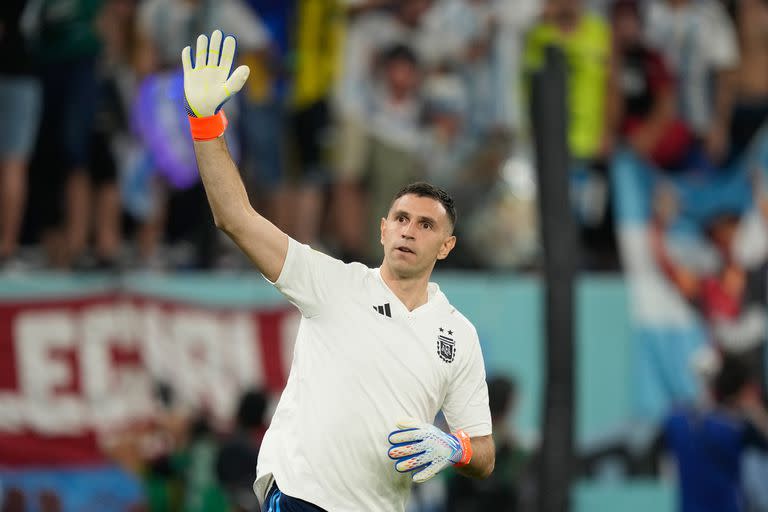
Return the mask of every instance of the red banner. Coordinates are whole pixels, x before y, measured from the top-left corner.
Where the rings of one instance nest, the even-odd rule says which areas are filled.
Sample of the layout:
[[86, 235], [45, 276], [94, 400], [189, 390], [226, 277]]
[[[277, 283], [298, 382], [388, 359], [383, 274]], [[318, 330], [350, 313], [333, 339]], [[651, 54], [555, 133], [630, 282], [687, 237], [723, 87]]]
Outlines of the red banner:
[[241, 390], [252, 385], [278, 394], [285, 384], [298, 322], [298, 313], [289, 306], [269, 309], [216, 309], [134, 295], [105, 294], [66, 299], [0, 303], [0, 465], [69, 464], [100, 462], [102, 457], [98, 439], [131, 424], [151, 420], [160, 404], [154, 390], [158, 381], [169, 384], [179, 402], [190, 410], [204, 408], [220, 421], [231, 418]]

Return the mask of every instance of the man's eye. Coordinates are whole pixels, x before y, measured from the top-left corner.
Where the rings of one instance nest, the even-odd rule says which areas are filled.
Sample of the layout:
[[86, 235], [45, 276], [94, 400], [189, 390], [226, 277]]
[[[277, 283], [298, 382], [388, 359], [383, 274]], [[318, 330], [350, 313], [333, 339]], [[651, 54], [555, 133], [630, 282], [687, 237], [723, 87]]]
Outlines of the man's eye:
[[432, 227], [433, 226], [429, 223], [426, 223], [426, 222], [422, 224], [422, 227], [425, 229], [431, 229]]

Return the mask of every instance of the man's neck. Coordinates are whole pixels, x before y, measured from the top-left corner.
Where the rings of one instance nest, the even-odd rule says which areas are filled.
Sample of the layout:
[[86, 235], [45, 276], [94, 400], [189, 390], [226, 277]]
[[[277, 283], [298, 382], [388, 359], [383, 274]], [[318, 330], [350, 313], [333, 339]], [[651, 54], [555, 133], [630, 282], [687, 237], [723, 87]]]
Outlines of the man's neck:
[[425, 273], [424, 275], [410, 278], [397, 276], [384, 262], [381, 267], [381, 276], [385, 283], [390, 289], [406, 307], [408, 311], [412, 311], [424, 304], [428, 301], [428, 285], [430, 273]]

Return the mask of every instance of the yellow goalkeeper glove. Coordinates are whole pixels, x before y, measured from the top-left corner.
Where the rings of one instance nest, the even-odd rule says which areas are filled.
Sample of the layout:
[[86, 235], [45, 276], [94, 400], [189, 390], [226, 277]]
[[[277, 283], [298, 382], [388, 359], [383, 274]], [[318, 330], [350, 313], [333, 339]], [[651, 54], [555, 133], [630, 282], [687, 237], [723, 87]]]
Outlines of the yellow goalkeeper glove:
[[191, 49], [188, 45], [181, 53], [184, 79], [185, 105], [189, 118], [192, 135], [195, 140], [203, 140], [212, 139], [222, 135], [227, 125], [227, 120], [221, 108], [225, 102], [241, 89], [248, 77], [250, 70], [246, 65], [240, 66], [230, 74], [235, 56], [236, 40], [231, 34], [222, 40], [222, 32], [216, 29], [211, 35], [210, 42], [206, 35], [199, 35], [197, 39], [194, 67], [191, 58]]

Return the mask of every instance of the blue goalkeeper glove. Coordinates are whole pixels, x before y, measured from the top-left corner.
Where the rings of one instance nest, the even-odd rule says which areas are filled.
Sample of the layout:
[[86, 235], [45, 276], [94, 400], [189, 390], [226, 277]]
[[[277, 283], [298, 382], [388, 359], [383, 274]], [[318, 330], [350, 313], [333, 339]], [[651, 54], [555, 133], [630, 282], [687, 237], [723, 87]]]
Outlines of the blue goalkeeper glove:
[[411, 472], [412, 480], [418, 483], [428, 480], [450, 464], [459, 467], [467, 465], [471, 461], [472, 453], [469, 435], [460, 430], [455, 434], [449, 434], [428, 423], [424, 423], [412, 418], [408, 418], [398, 421], [397, 425], [399, 429], [390, 433], [388, 439], [391, 446], [388, 452], [389, 457], [396, 461], [395, 468], [400, 473]]
[[236, 42], [234, 36], [227, 36], [222, 43], [222, 31], [216, 30], [211, 34], [210, 43], [205, 35], [198, 35], [194, 67], [191, 60], [191, 49], [188, 45], [181, 53], [184, 78], [185, 104], [189, 118], [193, 138], [197, 140], [213, 139], [223, 134], [227, 124], [226, 118], [220, 107], [242, 88], [250, 72], [249, 67], [241, 65], [230, 74], [235, 56]]

